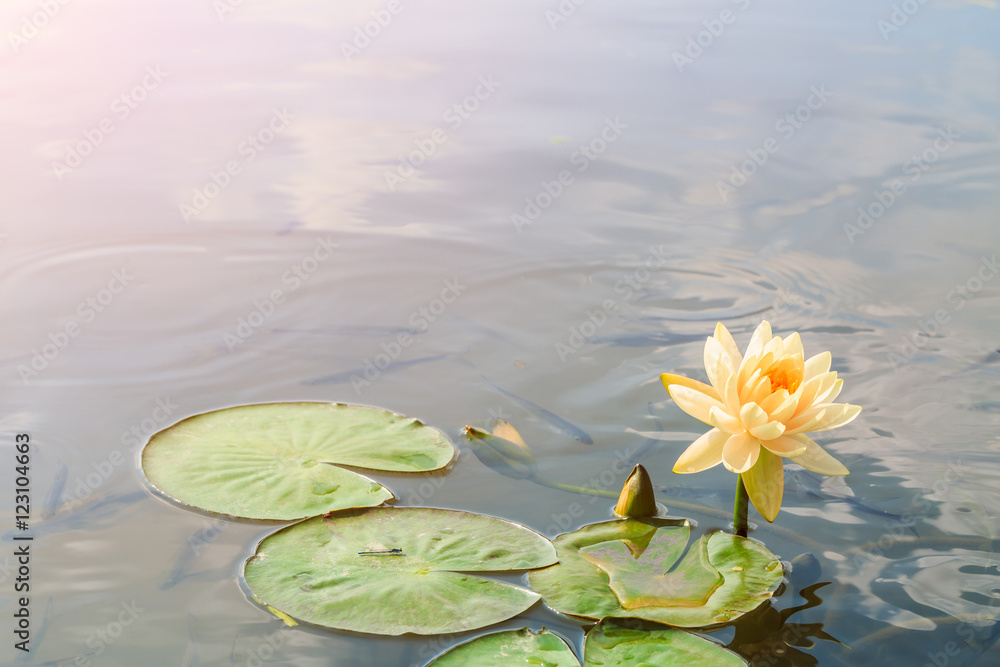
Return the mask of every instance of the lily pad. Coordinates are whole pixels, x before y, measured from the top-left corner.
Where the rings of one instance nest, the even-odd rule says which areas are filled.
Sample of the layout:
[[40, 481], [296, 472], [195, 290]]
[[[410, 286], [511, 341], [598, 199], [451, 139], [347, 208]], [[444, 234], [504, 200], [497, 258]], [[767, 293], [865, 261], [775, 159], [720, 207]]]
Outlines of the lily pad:
[[753, 609], [769, 598], [780, 582], [783, 572], [777, 557], [757, 542], [719, 531], [702, 536], [689, 547], [690, 525], [685, 521], [634, 518], [589, 525], [554, 539], [560, 564], [528, 574], [531, 587], [542, 595], [547, 605], [562, 613], [596, 619], [608, 617], [636, 617], [680, 627], [708, 627], [728, 622]]
[[299, 620], [338, 629], [383, 635], [456, 633], [498, 623], [525, 611], [541, 597], [537, 593], [509, 583], [473, 576], [470, 572], [499, 572], [543, 567], [556, 562], [556, 551], [546, 538], [522, 526], [494, 517], [458, 511], [424, 508], [374, 508], [349, 510], [309, 519], [285, 528], [264, 539], [243, 570], [249, 588], [263, 602]]
[[[633, 619], [605, 619], [588, 633], [584, 649], [584, 667], [678, 667], [746, 667], [747, 663], [739, 655], [716, 643], [684, 630]], [[485, 635], [455, 647], [431, 662], [427, 667], [466, 667], [470, 665], [488, 665], [492, 667], [519, 667], [525, 665], [543, 665], [547, 667], [580, 667], [579, 661], [564, 640], [543, 628], [538, 634], [524, 628]]]
[[716, 643], [680, 629], [640, 622], [606, 619], [588, 633], [584, 650], [584, 667], [617, 665], [621, 667], [676, 667], [682, 665], [686, 667], [746, 667], [747, 663], [735, 653]]
[[184, 420], [153, 435], [142, 452], [142, 468], [148, 480], [168, 497], [201, 509], [244, 518], [279, 520], [299, 519], [341, 509], [375, 506], [393, 498], [393, 493], [373, 480], [337, 466], [342, 465], [393, 472], [427, 472], [445, 467], [453, 458], [455, 449], [444, 434], [414, 419], [376, 408], [336, 403], [289, 402], [242, 406], [205, 413]]
[[471, 665], [488, 665], [492, 667], [523, 667], [527, 665], [543, 665], [547, 667], [579, 667], [580, 663], [573, 652], [563, 639], [543, 628], [540, 632], [536, 633], [526, 628], [504, 631], [482, 636], [453, 648], [430, 663], [427, 667], [467, 667]]

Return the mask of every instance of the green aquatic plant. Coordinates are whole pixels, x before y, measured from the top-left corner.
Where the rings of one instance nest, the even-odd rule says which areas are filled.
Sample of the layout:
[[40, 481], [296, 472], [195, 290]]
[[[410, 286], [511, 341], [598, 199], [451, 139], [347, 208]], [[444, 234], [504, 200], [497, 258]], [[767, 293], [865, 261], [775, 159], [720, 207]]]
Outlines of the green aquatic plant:
[[[746, 662], [723, 646], [683, 630], [636, 620], [604, 619], [586, 634], [583, 667], [603, 667], [614, 665], [622, 667], [746, 667]], [[581, 663], [563, 639], [544, 628], [536, 633], [526, 628], [485, 635], [455, 647], [431, 662], [427, 667], [466, 667], [470, 665], [488, 665], [492, 667], [519, 667], [525, 665], [536, 665], [546, 667], [580, 667]]]
[[[490, 432], [466, 426], [470, 447], [481, 461], [510, 478], [533, 481], [556, 489], [616, 498], [619, 520], [588, 525], [551, 541], [523, 526], [495, 517], [445, 509], [385, 507], [393, 493], [375, 481], [341, 466], [396, 472], [424, 472], [442, 469], [452, 461], [455, 450], [444, 434], [413, 419], [376, 408], [339, 404], [290, 402], [234, 407], [191, 417], [153, 435], [142, 452], [142, 468], [151, 484], [167, 496], [192, 507], [237, 517], [297, 521], [265, 537], [244, 565], [243, 577], [254, 601], [290, 625], [303, 622], [333, 629], [381, 635], [432, 635], [470, 631], [511, 619], [541, 600], [558, 612], [601, 622], [586, 635], [584, 665], [654, 666], [679, 664], [742, 665], [742, 659], [724, 647], [682, 629], [705, 629], [726, 625], [770, 599], [783, 575], [780, 561], [760, 543], [716, 530], [692, 541], [690, 521], [662, 518], [647, 471], [637, 464], [619, 494], [552, 482], [539, 478], [537, 464], [525, 441], [510, 423], [499, 421]], [[567, 643], [551, 632], [522, 630], [490, 634], [454, 648], [434, 661], [436, 667], [461, 664], [532, 664], [567, 667], [580, 665]], [[528, 571], [529, 588], [491, 578], [489, 574]]]
[[539, 665], [549, 667], [580, 667], [580, 664], [572, 650], [562, 638], [544, 628], [536, 633], [527, 628], [516, 630], [510, 630], [484, 635], [450, 649], [427, 665], [427, 667], [467, 667], [471, 665], [489, 665], [495, 667], [522, 667], [526, 665]]
[[637, 518], [654, 516], [659, 512], [655, 499], [653, 485], [645, 468], [641, 465], [636, 465], [624, 485], [614, 510], [616, 514], [622, 517], [632, 517]]
[[704, 535], [689, 546], [691, 527], [687, 520], [646, 518], [618, 520], [589, 525], [559, 536], [553, 541], [559, 558], [558, 564], [528, 574], [532, 589], [539, 592], [548, 606], [562, 613], [594, 619], [635, 617], [682, 627], [708, 627], [727, 623], [755, 608], [770, 597], [780, 582], [783, 571], [778, 558], [758, 542], [719, 531]]
[[454, 633], [491, 625], [515, 616], [536, 603], [541, 595], [522, 587], [473, 575], [544, 567], [557, 561], [554, 548], [546, 538], [522, 526], [494, 517], [458, 511], [424, 508], [367, 508], [342, 511], [293, 524], [265, 538], [245, 565], [244, 576], [250, 589], [259, 600], [299, 620], [336, 629], [384, 635]]
[[345, 508], [376, 506], [394, 498], [392, 492], [372, 479], [339, 466], [343, 465], [392, 472], [427, 472], [445, 467], [454, 457], [455, 449], [444, 434], [411, 418], [377, 408], [336, 403], [289, 402], [239, 406], [192, 416], [153, 435], [142, 451], [142, 468], [149, 482], [168, 497], [197, 508], [241, 518], [280, 520], [299, 519]]

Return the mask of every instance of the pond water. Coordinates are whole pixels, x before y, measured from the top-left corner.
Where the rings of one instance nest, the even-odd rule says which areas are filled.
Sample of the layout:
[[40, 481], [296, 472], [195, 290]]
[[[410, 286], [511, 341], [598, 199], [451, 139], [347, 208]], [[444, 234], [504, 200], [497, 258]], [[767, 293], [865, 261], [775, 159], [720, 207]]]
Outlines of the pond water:
[[[841, 2], [530, 2], [231, 0], [41, 2], [10, 0], [0, 10], [6, 40], [0, 84], [4, 133], [2, 259], [5, 471], [3, 609], [14, 611], [13, 435], [28, 432], [32, 440], [31, 654], [16, 652], [8, 629], [0, 660], [22, 664], [415, 666], [470, 636], [389, 639], [285, 626], [250, 601], [238, 582], [242, 562], [273, 525], [227, 522], [173, 506], [145, 486], [136, 457], [149, 434], [185, 417], [230, 405], [289, 400], [360, 402], [415, 416], [447, 432], [462, 451], [446, 476], [372, 475], [392, 488], [402, 504], [465, 509], [518, 521], [549, 536], [609, 517], [612, 502], [506, 478], [471, 455], [460, 430], [505, 415], [525, 434], [547, 479], [617, 491], [633, 461], [646, 465], [670, 514], [695, 519], [699, 530], [726, 528], [736, 478], [720, 466], [691, 477], [670, 472], [677, 455], [705, 428], [669, 400], [657, 376], [667, 371], [703, 378], [703, 340], [721, 320], [743, 347], [762, 318], [780, 333], [801, 332], [807, 355], [829, 349], [845, 386], [841, 399], [865, 407], [857, 421], [816, 438], [852, 471], [846, 479], [819, 478], [789, 463], [782, 514], [752, 533], [785, 561], [804, 555], [774, 609], [795, 610], [782, 629], [772, 614], [710, 635], [769, 665], [993, 665], [1000, 661], [1000, 395], [998, 174], [1000, 167], [1000, 13], [992, 0]], [[579, 645], [582, 625], [538, 606], [501, 627], [546, 626]], [[582, 439], [510, 394], [539, 405], [591, 436]]]

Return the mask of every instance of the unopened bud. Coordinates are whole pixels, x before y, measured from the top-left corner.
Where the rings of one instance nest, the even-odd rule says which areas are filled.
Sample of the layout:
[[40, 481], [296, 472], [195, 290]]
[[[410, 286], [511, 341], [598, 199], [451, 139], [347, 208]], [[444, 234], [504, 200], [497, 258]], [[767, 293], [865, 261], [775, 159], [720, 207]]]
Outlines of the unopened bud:
[[615, 513], [624, 517], [650, 517], [656, 515], [658, 511], [655, 500], [653, 487], [647, 471], [642, 465], [636, 465], [624, 485], [615, 509]]

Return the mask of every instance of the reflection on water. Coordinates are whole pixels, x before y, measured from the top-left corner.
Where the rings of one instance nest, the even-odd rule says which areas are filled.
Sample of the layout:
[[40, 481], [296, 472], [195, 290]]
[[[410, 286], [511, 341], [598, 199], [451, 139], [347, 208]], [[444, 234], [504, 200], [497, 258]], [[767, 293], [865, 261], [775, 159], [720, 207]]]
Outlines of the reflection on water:
[[[701, 377], [703, 340], [721, 320], [742, 343], [763, 317], [781, 334], [800, 330], [807, 349], [829, 350], [863, 416], [820, 442], [852, 471], [843, 481], [818, 480], [790, 464], [784, 508], [775, 525], [760, 521], [754, 535], [781, 557], [811, 552], [822, 571], [823, 606], [780, 607], [790, 592], [736, 630], [739, 646], [783, 647], [800, 664], [991, 664], [998, 648], [1000, 464], [997, 370], [1000, 137], [1000, 13], [993, 2], [926, 3], [891, 31], [893, 3], [610, 3], [583, 3], [562, 23], [545, 18], [552, 6], [521, 0], [488, 6], [439, 0], [408, 4], [349, 60], [343, 51], [384, 2], [104, 0], [64, 4], [37, 26], [38, 2], [10, 0], [0, 10], [8, 38], [0, 81], [5, 216], [0, 221], [0, 290], [4, 295], [2, 435], [32, 434], [34, 650], [19, 663], [165, 664], [421, 665], [451, 644], [420, 638], [383, 639], [282, 626], [262, 614], [235, 585], [241, 564], [268, 527], [235, 521], [216, 532], [206, 516], [180, 511], [143, 487], [136, 451], [152, 432], [190, 415], [235, 404], [289, 400], [344, 401], [384, 406], [446, 430], [463, 451], [446, 477], [380, 476], [405, 503], [488, 512], [551, 534], [608, 518], [613, 500], [504, 476], [470, 453], [460, 429], [505, 416], [532, 447], [538, 479], [616, 493], [633, 463], [644, 464], [670, 514], [689, 516], [703, 529], [727, 527], [733, 480], [722, 468], [691, 478], [670, 472], [675, 458], [698, 433], [659, 385], [661, 371]], [[579, 645], [580, 625], [537, 606], [511, 627], [548, 625]], [[727, 7], [737, 18], [679, 70], [676, 58]], [[143, 610], [111, 641], [102, 641], [124, 606]], [[802, 626], [805, 639], [780, 644], [788, 626]], [[0, 555], [0, 580], [9, 583], [13, 562]], [[457, 282], [461, 295], [445, 304], [441, 291]], [[804, 114], [815, 88], [829, 93]], [[818, 579], [795, 587], [815, 597]]]
[[812, 623], [790, 622], [791, 617], [798, 612], [817, 607], [822, 604], [822, 600], [816, 592], [831, 582], [819, 582], [799, 590], [798, 594], [807, 601], [803, 604], [777, 611], [769, 601], [742, 619], [735, 625], [735, 636], [727, 646], [749, 660], [752, 666], [768, 665], [774, 667], [809, 667], [819, 664], [817, 658], [799, 649], [813, 649], [816, 639], [841, 643], [823, 630], [823, 623]]

